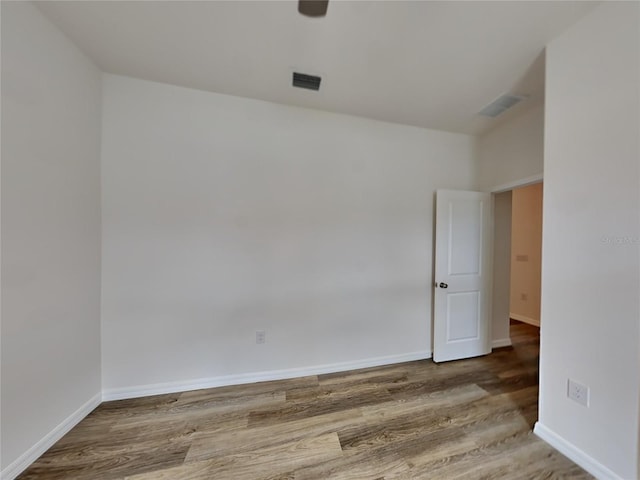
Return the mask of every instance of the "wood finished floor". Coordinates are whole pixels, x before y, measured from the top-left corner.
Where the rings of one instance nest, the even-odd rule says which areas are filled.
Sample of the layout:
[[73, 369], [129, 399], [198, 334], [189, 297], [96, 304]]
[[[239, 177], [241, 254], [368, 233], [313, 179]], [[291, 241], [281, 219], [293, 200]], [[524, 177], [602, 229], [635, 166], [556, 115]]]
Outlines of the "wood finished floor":
[[514, 347], [496, 350], [489, 356], [437, 365], [429, 360], [297, 379], [227, 387], [103, 403], [22, 474], [19, 479], [72, 479], [271, 480], [350, 479], [354, 480], [429, 479], [511, 479], [594, 478], [530, 433], [537, 416], [538, 328], [516, 322], [511, 326]]

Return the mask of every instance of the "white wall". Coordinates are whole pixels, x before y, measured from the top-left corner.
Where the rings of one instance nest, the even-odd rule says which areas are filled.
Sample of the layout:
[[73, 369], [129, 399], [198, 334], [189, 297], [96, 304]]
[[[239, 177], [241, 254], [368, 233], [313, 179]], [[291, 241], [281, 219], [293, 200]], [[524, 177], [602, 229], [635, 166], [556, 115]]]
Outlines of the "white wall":
[[25, 2], [2, 2], [2, 220], [2, 267], [1, 424], [3, 478], [11, 478], [58, 435], [99, 401], [101, 385], [100, 352], [100, 183], [99, 179], [101, 74], [77, 49], [30, 4]]
[[[519, 181], [528, 180], [534, 177], [540, 179], [543, 171], [544, 127], [544, 106], [530, 108], [507, 122], [500, 124], [477, 139], [477, 149], [476, 179], [480, 190], [491, 191], [499, 187], [508, 187], [509, 192]], [[504, 192], [494, 195], [494, 251], [492, 307], [492, 335], [494, 346], [503, 346], [509, 344], [509, 323], [511, 247], [511, 192], [507, 196]]]
[[544, 106], [533, 107], [506, 123], [501, 124], [478, 138], [478, 154], [477, 177], [479, 187], [484, 191], [490, 191], [495, 188], [535, 176], [541, 176], [543, 171], [544, 121]]
[[[543, 253], [540, 419], [535, 431], [603, 478], [638, 478], [638, 451], [640, 277], [639, 263], [640, 147], [640, 3], [606, 2], [549, 45], [547, 55]], [[568, 377], [591, 387], [590, 406], [586, 408], [566, 398]]]
[[[246, 380], [260, 373], [295, 374], [294, 368], [319, 368], [333, 363], [343, 366], [426, 357], [430, 351], [433, 196], [436, 188], [468, 188], [472, 187], [473, 138], [469, 137], [284, 106], [109, 75], [104, 77], [103, 142], [103, 385], [108, 396], [139, 394], [153, 384], [147, 392], [183, 388], [196, 384], [235, 381], [229, 376], [244, 375]], [[255, 330], [266, 330], [266, 344], [255, 345]]]

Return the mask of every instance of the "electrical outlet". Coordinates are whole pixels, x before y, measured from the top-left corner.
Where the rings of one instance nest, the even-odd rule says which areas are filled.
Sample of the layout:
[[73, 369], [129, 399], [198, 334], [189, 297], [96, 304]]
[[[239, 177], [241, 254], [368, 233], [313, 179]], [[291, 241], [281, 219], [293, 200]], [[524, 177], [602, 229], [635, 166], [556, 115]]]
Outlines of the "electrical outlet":
[[256, 344], [264, 344], [266, 341], [266, 332], [263, 330], [258, 330], [255, 335], [256, 337]]
[[587, 407], [589, 406], [589, 387], [576, 382], [570, 379], [568, 381], [568, 389], [567, 396], [578, 403]]

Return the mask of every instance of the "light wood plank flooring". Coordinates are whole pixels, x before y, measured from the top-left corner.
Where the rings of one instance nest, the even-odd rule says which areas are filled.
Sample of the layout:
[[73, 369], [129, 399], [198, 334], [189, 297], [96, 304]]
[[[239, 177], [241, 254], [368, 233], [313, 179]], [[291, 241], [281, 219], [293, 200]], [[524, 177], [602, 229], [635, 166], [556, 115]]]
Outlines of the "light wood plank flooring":
[[593, 478], [531, 433], [537, 414], [538, 328], [515, 322], [512, 326], [513, 348], [500, 349], [485, 357], [437, 365], [427, 360], [327, 375], [204, 390], [103, 403], [21, 475], [19, 479], [90, 479], [255, 480], [350, 479], [356, 480], [427, 479], [510, 479]]

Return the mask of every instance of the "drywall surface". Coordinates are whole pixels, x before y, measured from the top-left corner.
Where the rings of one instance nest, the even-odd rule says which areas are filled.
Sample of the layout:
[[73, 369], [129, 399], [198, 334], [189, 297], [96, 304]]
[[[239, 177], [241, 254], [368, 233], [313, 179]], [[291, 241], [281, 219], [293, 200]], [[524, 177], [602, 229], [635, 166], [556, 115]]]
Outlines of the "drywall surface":
[[[540, 419], [537, 427], [602, 478], [638, 478], [639, 339], [640, 291], [639, 249], [640, 229], [638, 214], [640, 198], [639, 171], [640, 145], [640, 4], [633, 2], [605, 2], [547, 47], [545, 140], [545, 167], [542, 282]], [[590, 388], [589, 407], [585, 407], [567, 398], [567, 381], [569, 377]]]
[[495, 188], [535, 176], [541, 176], [543, 172], [544, 124], [544, 106], [539, 106], [530, 109], [506, 123], [502, 124], [483, 135], [478, 140], [478, 162], [477, 167], [478, 185], [482, 191], [491, 191]]
[[512, 318], [535, 325], [540, 325], [541, 260], [542, 236], [542, 219], [543, 187], [542, 182], [525, 187], [514, 189], [512, 195], [511, 267], [510, 280], [510, 313]]
[[2, 335], [1, 356], [2, 460], [3, 478], [10, 478], [42, 448], [61, 424], [69, 426], [76, 412], [99, 400], [101, 387], [100, 346], [100, 183], [99, 179], [101, 75], [91, 62], [28, 2], [2, 2], [2, 253]]
[[[435, 188], [471, 188], [474, 141], [472, 137], [284, 106], [110, 75], [104, 76], [102, 172], [103, 220], [103, 384], [107, 397], [197, 385], [203, 379], [255, 379], [266, 372], [304, 373], [305, 369], [337, 364], [345, 366], [430, 356], [433, 204]], [[265, 344], [255, 344], [258, 330], [267, 332]]]

